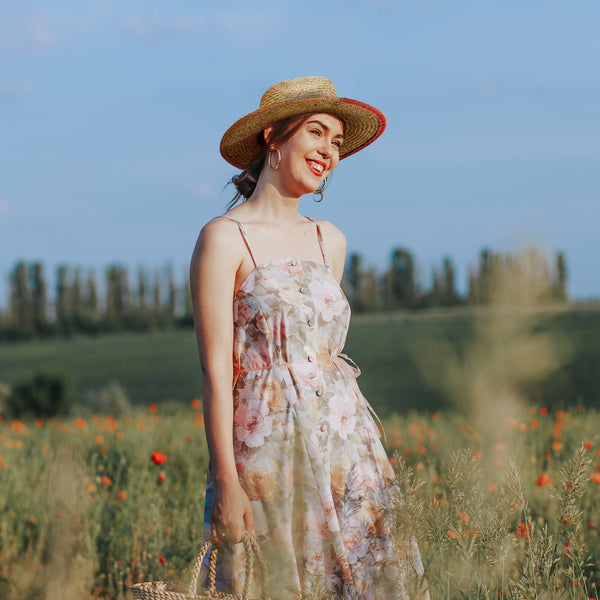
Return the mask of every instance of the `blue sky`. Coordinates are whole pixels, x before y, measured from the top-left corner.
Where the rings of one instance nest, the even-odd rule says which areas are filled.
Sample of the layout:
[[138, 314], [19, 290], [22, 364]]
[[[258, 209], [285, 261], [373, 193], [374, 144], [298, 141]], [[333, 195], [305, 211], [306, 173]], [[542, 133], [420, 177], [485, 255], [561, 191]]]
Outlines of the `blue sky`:
[[429, 285], [431, 269], [449, 254], [457, 266], [459, 287], [465, 290], [468, 267], [474, 265], [483, 246], [504, 252], [535, 243], [551, 256], [559, 249], [567, 254], [570, 292], [574, 298], [600, 297], [600, 40], [600, 4], [596, 0], [565, 2], [395, 0], [298, 2], [98, 1], [0, 1], [0, 305], [6, 305], [8, 272], [17, 260], [43, 260], [51, 273], [60, 262], [99, 269], [114, 261], [147, 268], [169, 263], [183, 273], [202, 224], [223, 210], [232, 193], [224, 184], [236, 172], [217, 153], [221, 135], [234, 120], [257, 107], [263, 91], [278, 80], [307, 75], [326, 75], [334, 81], [339, 94], [368, 102], [385, 112], [389, 128], [373, 146], [341, 162], [320, 205], [305, 197], [300, 210], [311, 217], [331, 220], [346, 233], [349, 251], [359, 251], [367, 263], [383, 270], [393, 247], [404, 246], [414, 252], [424, 284]]

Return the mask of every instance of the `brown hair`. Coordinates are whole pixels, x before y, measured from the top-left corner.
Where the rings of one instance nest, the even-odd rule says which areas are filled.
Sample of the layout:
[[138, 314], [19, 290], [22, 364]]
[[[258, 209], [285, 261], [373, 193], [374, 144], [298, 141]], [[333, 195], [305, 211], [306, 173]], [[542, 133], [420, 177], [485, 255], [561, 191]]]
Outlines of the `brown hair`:
[[261, 132], [259, 141], [263, 150], [260, 155], [249, 163], [245, 170], [231, 179], [230, 183], [233, 183], [237, 191], [234, 197], [227, 206], [228, 210], [234, 206], [241, 198], [248, 199], [253, 193], [260, 174], [264, 166], [268, 152], [268, 145], [279, 145], [284, 143], [288, 140], [295, 134], [307, 117], [307, 114], [301, 114], [278, 121], [272, 125], [273, 128], [268, 143], [264, 138], [264, 134]]

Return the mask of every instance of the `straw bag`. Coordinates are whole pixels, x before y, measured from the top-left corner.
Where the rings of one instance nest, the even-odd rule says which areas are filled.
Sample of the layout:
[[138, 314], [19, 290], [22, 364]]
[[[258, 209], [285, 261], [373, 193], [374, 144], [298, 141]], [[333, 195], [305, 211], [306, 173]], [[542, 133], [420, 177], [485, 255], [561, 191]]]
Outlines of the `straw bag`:
[[[216, 570], [217, 548], [213, 545], [211, 539], [205, 542], [195, 560], [190, 583], [189, 585], [164, 581], [138, 583], [131, 586], [131, 590], [135, 600], [250, 600], [249, 596], [250, 584], [256, 575], [256, 562], [260, 571], [261, 587], [261, 600], [270, 600], [267, 581], [266, 566], [259, 547], [255, 539], [246, 531], [242, 540], [244, 545], [246, 557], [246, 568], [243, 595], [220, 592], [216, 590]], [[204, 558], [210, 548], [208, 575], [209, 587], [204, 590], [197, 590], [197, 584]]]

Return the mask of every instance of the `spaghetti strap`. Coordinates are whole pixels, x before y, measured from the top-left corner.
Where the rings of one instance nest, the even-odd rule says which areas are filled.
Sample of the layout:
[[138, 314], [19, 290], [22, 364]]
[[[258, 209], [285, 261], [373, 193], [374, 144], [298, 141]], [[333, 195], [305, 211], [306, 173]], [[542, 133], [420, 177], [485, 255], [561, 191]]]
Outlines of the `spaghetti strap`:
[[329, 267], [329, 262], [326, 255], [324, 243], [319, 223], [313, 219], [309, 217], [305, 216], [305, 218], [314, 223], [316, 227], [320, 249], [322, 254], [324, 264]]
[[254, 265], [256, 268], [257, 263], [249, 243], [242, 223], [225, 215], [220, 215], [219, 219], [220, 218], [224, 218], [233, 222], [237, 224], [241, 235], [247, 248]]

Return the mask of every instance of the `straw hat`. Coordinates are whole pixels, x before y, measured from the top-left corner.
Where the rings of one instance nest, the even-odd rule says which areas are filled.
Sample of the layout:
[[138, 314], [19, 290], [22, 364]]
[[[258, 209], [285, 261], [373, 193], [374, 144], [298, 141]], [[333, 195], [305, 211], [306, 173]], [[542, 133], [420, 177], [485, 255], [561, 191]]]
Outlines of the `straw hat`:
[[227, 130], [221, 141], [220, 150], [222, 155], [229, 163], [238, 168], [243, 169], [265, 149], [262, 133], [265, 128], [282, 119], [306, 113], [327, 113], [339, 117], [344, 123], [344, 140], [340, 153], [340, 158], [344, 158], [362, 149], [379, 137], [386, 127], [386, 120], [383, 114], [377, 109], [365, 103], [347, 98], [339, 97], [332, 82], [326, 77], [313, 76], [281, 81], [267, 90], [261, 98], [259, 108], [238, 120]]

